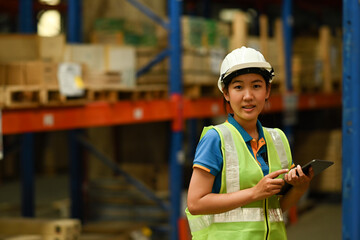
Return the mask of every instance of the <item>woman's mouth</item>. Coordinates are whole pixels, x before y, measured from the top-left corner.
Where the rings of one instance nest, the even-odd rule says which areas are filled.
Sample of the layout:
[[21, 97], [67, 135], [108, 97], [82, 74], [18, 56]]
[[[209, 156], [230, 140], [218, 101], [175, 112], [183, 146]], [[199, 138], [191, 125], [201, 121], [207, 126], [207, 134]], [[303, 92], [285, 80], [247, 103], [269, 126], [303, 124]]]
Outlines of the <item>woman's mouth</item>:
[[255, 105], [249, 105], [241, 107], [246, 110], [251, 110], [255, 108]]

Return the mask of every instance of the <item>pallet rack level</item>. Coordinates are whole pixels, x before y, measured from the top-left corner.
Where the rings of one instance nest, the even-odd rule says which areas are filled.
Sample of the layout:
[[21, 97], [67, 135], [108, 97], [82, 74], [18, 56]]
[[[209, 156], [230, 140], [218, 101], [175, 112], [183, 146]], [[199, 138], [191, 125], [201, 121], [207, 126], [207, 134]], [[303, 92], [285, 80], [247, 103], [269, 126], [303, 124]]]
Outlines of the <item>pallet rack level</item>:
[[[150, 122], [173, 121], [176, 117], [176, 105], [171, 100], [153, 100], [151, 101], [124, 101], [113, 103], [101, 102], [88, 104], [84, 106], [72, 107], [62, 107], [14, 110], [4, 110], [2, 118], [3, 124], [3, 135], [37, 132], [63, 130], [92, 127], [142, 123]], [[187, 99], [183, 99], [181, 104], [183, 107], [183, 119], [206, 118], [220, 116], [224, 114], [223, 103], [223, 98], [203, 98], [195, 100]], [[310, 94], [297, 96], [297, 109], [302, 110], [311, 110], [341, 107], [341, 94], [337, 93], [331, 94]], [[277, 113], [283, 111], [285, 98], [281, 95], [272, 95], [265, 107], [264, 113]]]

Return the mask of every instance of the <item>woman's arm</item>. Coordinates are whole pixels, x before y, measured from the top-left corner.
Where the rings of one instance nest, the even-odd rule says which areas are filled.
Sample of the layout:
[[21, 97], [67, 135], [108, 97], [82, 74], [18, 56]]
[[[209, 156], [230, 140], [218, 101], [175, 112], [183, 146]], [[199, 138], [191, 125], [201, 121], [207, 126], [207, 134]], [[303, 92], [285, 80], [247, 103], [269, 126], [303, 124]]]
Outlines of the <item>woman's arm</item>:
[[310, 168], [308, 176], [304, 174], [300, 166], [299, 165], [295, 168], [290, 170], [288, 174], [285, 174], [285, 181], [293, 186], [285, 195], [280, 201], [280, 204], [283, 211], [286, 211], [296, 204], [302, 196], [308, 189], [310, 184], [311, 179], [312, 179], [314, 174], [312, 168]]
[[225, 212], [258, 200], [264, 199], [273, 195], [279, 192], [285, 181], [281, 179], [276, 179], [276, 177], [287, 172], [289, 170], [284, 169], [273, 172], [264, 177], [256, 186], [250, 188], [231, 193], [221, 194], [212, 193], [212, 187], [214, 182], [215, 176], [199, 168], [194, 167], [189, 187], [187, 203], [189, 211], [192, 215], [205, 214], [213, 214]]

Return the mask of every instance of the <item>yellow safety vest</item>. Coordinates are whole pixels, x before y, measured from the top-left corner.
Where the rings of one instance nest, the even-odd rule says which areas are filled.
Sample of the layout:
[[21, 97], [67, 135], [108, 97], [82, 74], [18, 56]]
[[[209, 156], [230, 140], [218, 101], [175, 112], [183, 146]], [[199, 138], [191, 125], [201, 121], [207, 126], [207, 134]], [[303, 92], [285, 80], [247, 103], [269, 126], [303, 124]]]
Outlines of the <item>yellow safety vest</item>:
[[[200, 215], [191, 215], [186, 208], [186, 212], [192, 235], [194, 240], [244, 240], [248, 239], [255, 240], [280, 240], [287, 239], [286, 234], [282, 211], [280, 207], [279, 196], [276, 195], [264, 200], [253, 202], [244, 206], [220, 214]], [[232, 124], [226, 122], [216, 126], [205, 127], [201, 137], [210, 129], [214, 128], [219, 133], [221, 140], [221, 149], [223, 157], [222, 184], [221, 184], [220, 193], [229, 193], [253, 187], [264, 177], [262, 170], [248, 149], [241, 135]], [[263, 128], [266, 144], [268, 156], [269, 172], [291, 167], [292, 163], [291, 153], [288, 141], [284, 133], [279, 129]]]

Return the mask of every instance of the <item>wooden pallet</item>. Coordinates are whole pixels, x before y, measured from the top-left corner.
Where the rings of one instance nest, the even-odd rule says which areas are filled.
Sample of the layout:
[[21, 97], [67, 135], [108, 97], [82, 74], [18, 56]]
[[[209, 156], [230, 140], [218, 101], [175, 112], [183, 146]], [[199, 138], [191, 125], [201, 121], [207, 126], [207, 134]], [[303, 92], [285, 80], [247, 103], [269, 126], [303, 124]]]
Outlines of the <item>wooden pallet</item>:
[[45, 86], [35, 85], [31, 86], [27, 85], [17, 86], [5, 86], [3, 90], [4, 108], [34, 108], [44, 106], [64, 106], [83, 105], [88, 102], [88, 91], [86, 88], [84, 96], [75, 98], [67, 97], [61, 94], [59, 89], [57, 85], [51, 86]]
[[46, 106], [73, 106], [84, 105], [89, 102], [89, 89], [85, 87], [85, 92], [83, 96], [75, 97], [68, 97], [64, 95], [62, 95], [58, 86], [59, 85], [54, 85], [50, 86], [44, 86], [41, 90], [41, 105]]
[[38, 86], [6, 86], [4, 89], [4, 107], [7, 108], [32, 108], [39, 107], [40, 105], [41, 94], [40, 93], [41, 88]]
[[69, 97], [62, 95], [58, 86], [57, 85], [49, 86], [42, 86], [36, 85], [32, 86], [24, 85], [19, 86], [7, 86], [0, 90], [0, 105], [2, 105], [6, 108], [34, 108], [44, 106], [50, 106], [54, 107], [61, 106], [72, 106], [83, 105], [90, 102], [101, 101], [114, 102], [124, 100], [149, 100], [166, 99], [168, 96], [168, 89], [167, 85], [147, 85], [132, 87], [127, 87], [119, 85], [103, 85], [105, 86], [95, 85], [85, 86], [85, 95], [78, 97]]
[[166, 85], [146, 85], [133, 87], [129, 87], [118, 85], [113, 85], [99, 86], [94, 85], [88, 87], [89, 91], [89, 101], [106, 101], [113, 102], [123, 100], [145, 100], [166, 99], [168, 96], [168, 89]]

